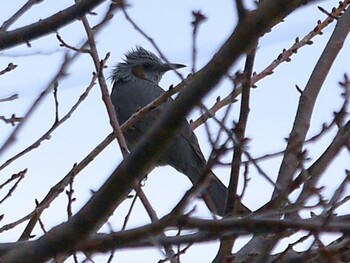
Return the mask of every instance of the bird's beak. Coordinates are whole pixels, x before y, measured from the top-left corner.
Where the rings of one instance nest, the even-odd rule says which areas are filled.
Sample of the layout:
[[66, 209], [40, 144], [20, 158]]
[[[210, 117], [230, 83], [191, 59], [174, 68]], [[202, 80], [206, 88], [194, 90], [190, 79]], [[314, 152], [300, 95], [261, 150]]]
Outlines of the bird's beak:
[[166, 71], [171, 70], [175, 70], [181, 68], [186, 67], [186, 65], [180, 64], [170, 63], [166, 63], [168, 64], [164, 64], [165, 66]]

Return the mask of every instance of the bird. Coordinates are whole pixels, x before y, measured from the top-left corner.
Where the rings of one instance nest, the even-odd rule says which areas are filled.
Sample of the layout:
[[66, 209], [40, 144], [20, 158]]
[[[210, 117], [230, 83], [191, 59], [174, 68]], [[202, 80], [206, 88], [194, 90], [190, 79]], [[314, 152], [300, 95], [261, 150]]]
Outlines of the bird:
[[[185, 67], [186, 65], [170, 63], [164, 63], [153, 53], [140, 46], [137, 46], [125, 54], [125, 59], [114, 67], [111, 74], [111, 78], [113, 86], [111, 94], [111, 100], [116, 112], [117, 119], [120, 125], [127, 121], [133, 114], [166, 92], [158, 85], [165, 72]], [[192, 184], [196, 184], [200, 178], [204, 175], [204, 170], [207, 163], [199, 145], [198, 140], [186, 118], [183, 118], [181, 129], [166, 147], [156, 162], [156, 166], [160, 166], [169, 165], [188, 177]], [[167, 101], [149, 112], [145, 117], [124, 133], [124, 135], [128, 148], [132, 151], [140, 140], [150, 129], [160, 117], [175, 101], [170, 97]], [[207, 188], [202, 191], [201, 196], [210, 210], [215, 214], [220, 216], [224, 216], [227, 193], [227, 187], [209, 170], [212, 178]], [[243, 213], [247, 214], [249, 209], [242, 204]]]

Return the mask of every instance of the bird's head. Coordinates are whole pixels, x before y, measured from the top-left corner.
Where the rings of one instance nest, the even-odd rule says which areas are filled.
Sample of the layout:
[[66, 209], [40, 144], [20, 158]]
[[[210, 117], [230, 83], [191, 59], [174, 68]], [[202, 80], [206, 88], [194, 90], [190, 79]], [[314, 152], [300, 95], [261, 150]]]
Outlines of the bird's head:
[[114, 69], [112, 73], [111, 79], [115, 82], [122, 81], [129, 81], [134, 77], [141, 80], [145, 80], [153, 82], [158, 84], [162, 77], [165, 72], [167, 71], [185, 67], [185, 65], [179, 64], [164, 63], [154, 54], [139, 46], [138, 46], [126, 54], [125, 57], [124, 62], [119, 63]]

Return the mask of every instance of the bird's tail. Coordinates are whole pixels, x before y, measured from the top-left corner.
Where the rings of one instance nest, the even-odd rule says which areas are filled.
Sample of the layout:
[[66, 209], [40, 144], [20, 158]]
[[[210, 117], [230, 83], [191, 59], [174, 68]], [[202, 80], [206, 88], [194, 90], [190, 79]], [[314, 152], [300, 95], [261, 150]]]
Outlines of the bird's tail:
[[[225, 212], [227, 193], [227, 189], [223, 183], [216, 177], [214, 173], [210, 171], [211, 182], [207, 189], [202, 193], [202, 197], [208, 207], [212, 212], [221, 216], [225, 216]], [[240, 202], [238, 204], [237, 210], [238, 214], [242, 215], [246, 215], [250, 213], [251, 211], [245, 205]]]

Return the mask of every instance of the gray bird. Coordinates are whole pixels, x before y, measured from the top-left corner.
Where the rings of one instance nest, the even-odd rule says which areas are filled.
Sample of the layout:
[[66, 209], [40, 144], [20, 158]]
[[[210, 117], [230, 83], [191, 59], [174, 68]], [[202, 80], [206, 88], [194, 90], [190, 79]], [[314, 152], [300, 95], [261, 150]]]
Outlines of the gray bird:
[[[111, 99], [116, 111], [118, 122], [122, 124], [131, 117], [131, 115], [164, 93], [164, 90], [158, 86], [158, 84], [164, 73], [170, 70], [181, 68], [186, 66], [179, 64], [170, 64], [164, 63], [154, 54], [139, 46], [126, 54], [124, 62], [118, 64], [113, 71], [111, 77], [113, 84], [113, 89], [111, 95]], [[196, 137], [186, 119], [184, 118], [182, 128], [161, 155], [157, 163], [158, 166], [169, 165], [187, 176], [194, 185], [203, 174], [203, 170], [206, 164], [206, 161], [201, 151]], [[124, 135], [129, 149], [132, 151], [140, 140], [143, 135], [147, 133], [152, 126], [169, 107], [174, 102], [170, 97], [165, 103], [150, 111], [148, 115], [133, 127], [126, 131]], [[202, 194], [202, 197], [211, 211], [220, 215], [224, 215], [227, 190], [223, 183], [214, 175], [210, 185], [205, 190]]]

